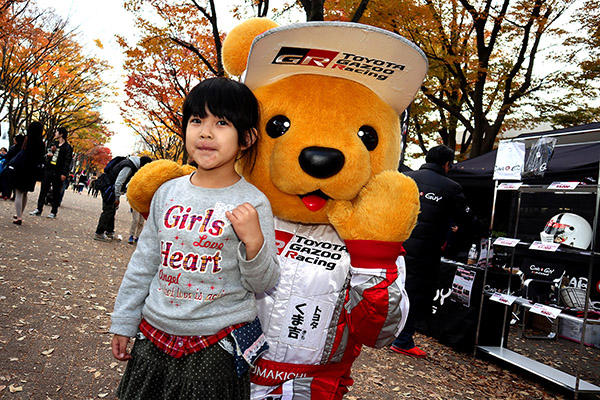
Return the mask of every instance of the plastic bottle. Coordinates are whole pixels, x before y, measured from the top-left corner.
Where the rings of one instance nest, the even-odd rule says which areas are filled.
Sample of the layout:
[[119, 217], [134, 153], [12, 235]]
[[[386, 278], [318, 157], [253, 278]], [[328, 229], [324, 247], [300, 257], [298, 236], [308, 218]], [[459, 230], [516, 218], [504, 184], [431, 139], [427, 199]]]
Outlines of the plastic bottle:
[[477, 245], [473, 243], [468, 253], [468, 257], [467, 264], [472, 265], [477, 263], [478, 259], [478, 256]]

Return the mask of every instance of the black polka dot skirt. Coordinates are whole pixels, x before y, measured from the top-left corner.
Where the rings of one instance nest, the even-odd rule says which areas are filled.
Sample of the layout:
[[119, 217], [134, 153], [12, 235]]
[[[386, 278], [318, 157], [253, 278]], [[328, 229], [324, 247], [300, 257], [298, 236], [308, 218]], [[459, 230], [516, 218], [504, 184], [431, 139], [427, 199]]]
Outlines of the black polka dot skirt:
[[249, 372], [241, 377], [237, 376], [232, 355], [216, 344], [195, 353], [178, 358], [171, 357], [159, 349], [149, 340], [135, 340], [132, 352], [132, 359], [128, 361], [126, 369], [119, 385], [117, 395], [120, 400], [231, 400], [250, 399], [250, 385]]

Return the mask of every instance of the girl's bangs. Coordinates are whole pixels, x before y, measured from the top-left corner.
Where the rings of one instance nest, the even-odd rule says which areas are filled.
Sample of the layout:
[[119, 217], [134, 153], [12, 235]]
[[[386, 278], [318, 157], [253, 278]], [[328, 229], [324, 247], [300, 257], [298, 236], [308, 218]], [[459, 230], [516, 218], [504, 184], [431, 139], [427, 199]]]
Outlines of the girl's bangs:
[[235, 111], [238, 107], [237, 96], [225, 90], [216, 90], [216, 88], [208, 87], [205, 89], [207, 90], [199, 91], [198, 96], [195, 96], [189, 104], [190, 108], [191, 116], [196, 116], [203, 118], [207, 116], [206, 109], [208, 109], [210, 113], [217, 117], [226, 119], [231, 122], [233, 122], [236, 114]]

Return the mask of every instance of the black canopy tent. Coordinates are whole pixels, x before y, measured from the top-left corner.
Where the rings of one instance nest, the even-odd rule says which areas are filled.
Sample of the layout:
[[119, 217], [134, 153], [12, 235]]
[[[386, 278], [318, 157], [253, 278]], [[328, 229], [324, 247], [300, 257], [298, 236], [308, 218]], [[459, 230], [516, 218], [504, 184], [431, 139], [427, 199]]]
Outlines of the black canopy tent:
[[[550, 183], [554, 181], [577, 181], [596, 184], [598, 177], [598, 170], [600, 159], [600, 123], [589, 124], [557, 130], [522, 134], [513, 139], [520, 140], [526, 139], [526, 150], [525, 159], [527, 159], [530, 147], [536, 142], [535, 138], [551, 134], [557, 138], [557, 144], [544, 176], [531, 179], [524, 178], [524, 182], [539, 184]], [[461, 184], [474, 214], [484, 221], [489, 221], [494, 189], [493, 174], [497, 150], [454, 165], [448, 176]], [[509, 220], [508, 215], [502, 215], [502, 210], [498, 210], [500, 219], [505, 217]]]
[[[590, 178], [597, 179], [598, 169], [598, 163], [600, 159], [600, 123], [585, 125], [557, 130], [524, 134], [517, 136], [515, 140], [540, 137], [550, 134], [569, 133], [563, 137], [555, 136], [559, 140], [543, 178], [535, 178], [536, 183], [544, 183], [559, 180], [563, 181], [576, 180], [583, 181]], [[492, 179], [497, 150], [493, 151], [457, 164], [450, 171], [449, 176], [460, 183], [465, 187], [493, 187]], [[527, 140], [526, 159], [528, 154], [530, 145], [534, 144], [535, 140]], [[573, 132], [580, 132], [574, 136]]]

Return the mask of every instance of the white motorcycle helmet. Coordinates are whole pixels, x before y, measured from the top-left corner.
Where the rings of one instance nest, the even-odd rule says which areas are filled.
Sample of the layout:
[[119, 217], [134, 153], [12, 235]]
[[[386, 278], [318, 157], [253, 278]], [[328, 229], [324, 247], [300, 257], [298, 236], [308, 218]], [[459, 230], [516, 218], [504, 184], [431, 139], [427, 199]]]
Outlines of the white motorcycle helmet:
[[578, 215], [571, 213], [560, 213], [551, 218], [546, 225], [544, 230], [540, 233], [541, 241], [545, 243], [558, 243], [580, 249], [585, 250], [589, 247], [592, 239], [592, 229], [590, 225], [585, 219]]

